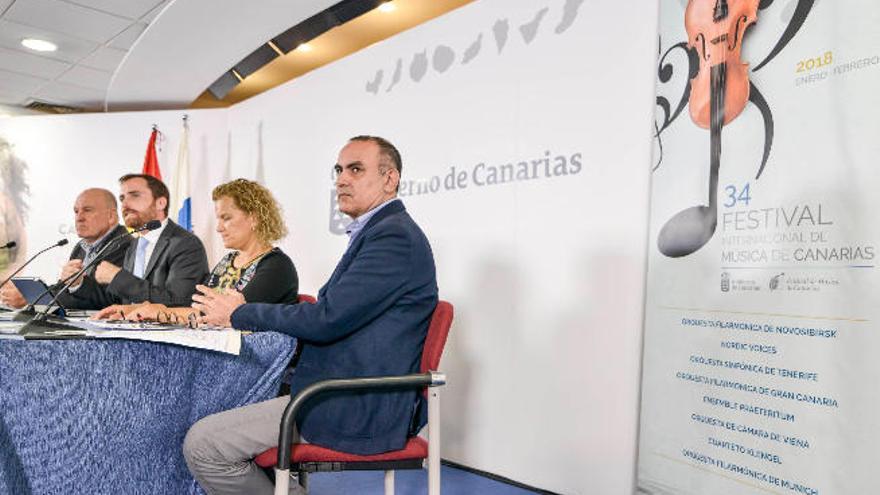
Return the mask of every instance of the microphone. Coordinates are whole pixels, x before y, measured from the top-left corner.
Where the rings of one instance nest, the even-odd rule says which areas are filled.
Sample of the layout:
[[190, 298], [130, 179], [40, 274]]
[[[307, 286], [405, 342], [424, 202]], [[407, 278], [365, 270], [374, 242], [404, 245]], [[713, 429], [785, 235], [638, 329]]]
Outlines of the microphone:
[[[15, 276], [21, 272], [24, 268], [40, 255], [48, 250], [68, 244], [68, 239], [64, 238], [54, 244], [37, 252], [3, 281], [0, 285], [1, 287], [10, 281]], [[11, 241], [4, 245], [0, 249], [8, 249], [16, 246], [16, 242], [15, 241]]]
[[150, 231], [155, 230], [161, 228], [162, 222], [158, 220], [152, 220], [147, 222], [144, 226], [134, 230], [132, 233], [146, 231]]
[[[92, 261], [77, 272], [58, 282], [62, 285], [66, 284], [70, 281], [75, 280], [83, 273], [100, 261], [105, 253], [119, 240], [130, 236], [134, 234], [157, 229], [161, 227], [161, 221], [155, 220], [151, 220], [142, 226], [129, 232], [126, 232], [110, 239], [96, 254]], [[39, 296], [41, 297], [47, 293], [45, 292]]]
[[[41, 321], [45, 319], [61, 295], [68, 291], [73, 282], [89, 269], [97, 264], [116, 241], [130, 236], [133, 234], [148, 231], [155, 230], [161, 227], [161, 221], [157, 220], [151, 220], [144, 225], [132, 231], [121, 234], [111, 239], [99, 250], [94, 259], [84, 266], [77, 272], [60, 281], [56, 286], [61, 284], [62, 288], [55, 294], [53, 298], [45, 307], [42, 311], [36, 313], [29, 323]], [[51, 292], [51, 287], [39, 295], [34, 301], [38, 301], [45, 295]], [[31, 304], [23, 311], [25, 312], [33, 310], [35, 304]], [[22, 334], [28, 325], [19, 330]]]

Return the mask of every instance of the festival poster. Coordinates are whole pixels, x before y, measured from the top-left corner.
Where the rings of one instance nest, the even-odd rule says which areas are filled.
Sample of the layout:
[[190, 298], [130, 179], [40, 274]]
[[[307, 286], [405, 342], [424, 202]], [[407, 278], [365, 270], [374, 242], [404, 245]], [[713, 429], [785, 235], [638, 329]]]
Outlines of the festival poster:
[[877, 494], [874, 463], [880, 439], [880, 358], [877, 258], [880, 175], [880, 2], [866, 0], [662, 0], [660, 13], [656, 103], [638, 474], [640, 494]]

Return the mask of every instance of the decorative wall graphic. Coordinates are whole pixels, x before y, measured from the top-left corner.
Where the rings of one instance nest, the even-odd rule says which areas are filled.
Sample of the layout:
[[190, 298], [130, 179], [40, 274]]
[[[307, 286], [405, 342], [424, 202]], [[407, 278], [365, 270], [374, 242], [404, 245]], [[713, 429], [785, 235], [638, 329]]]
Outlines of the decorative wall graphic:
[[555, 27], [554, 32], [557, 34], [561, 34], [571, 27], [578, 15], [579, 10], [584, 0], [567, 0], [563, 8], [564, 10], [563, 17], [559, 24]]
[[392, 78], [391, 82], [385, 92], [390, 92], [400, 81], [402, 77], [403, 64], [403, 60], [400, 58], [398, 58]]
[[[428, 49], [413, 54], [409, 67], [410, 80], [415, 83], [420, 83], [427, 74], [429, 65], [440, 75], [452, 69], [457, 57], [456, 51], [450, 46], [442, 44], [432, 50], [431, 65], [428, 59]], [[539, 36], [544, 19], [550, 12], [550, 7], [544, 7], [537, 10], [531, 18], [517, 27], [525, 44], [530, 45]], [[563, 34], [575, 23], [584, 0], [566, 0], [559, 21], [552, 30], [557, 35]], [[502, 53], [509, 42], [511, 21], [506, 17], [493, 22], [491, 29], [498, 55]], [[476, 59], [481, 53], [484, 33], [480, 32], [463, 52], [460, 64], [467, 65]], [[366, 92], [378, 95], [384, 75], [384, 69], [379, 69], [365, 85]], [[384, 92], [389, 92], [397, 86], [400, 78], [402, 58], [397, 58], [392, 81]]]
[[417, 83], [420, 82], [427, 72], [428, 66], [427, 50], [423, 50], [422, 52], [415, 54], [410, 65], [410, 76], [413, 81]]
[[381, 84], [384, 76], [384, 70], [379, 69], [376, 73], [373, 79], [366, 83], [366, 92], [377, 93]]
[[493, 35], [495, 40], [498, 53], [500, 54], [506, 45], [508, 39], [509, 27], [509, 19], [499, 19], [494, 24], [492, 28]]
[[455, 53], [449, 46], [441, 45], [436, 47], [434, 51], [432, 61], [434, 70], [439, 73], [444, 73], [451, 67], [455, 60]]
[[523, 39], [526, 44], [530, 44], [535, 38], [542, 21], [549, 9], [545, 7], [538, 12], [533, 19], [527, 23], [520, 26], [519, 29]]
[[483, 33], [480, 33], [477, 39], [466, 49], [462, 62], [463, 65], [468, 63], [476, 57], [480, 52], [482, 48]]

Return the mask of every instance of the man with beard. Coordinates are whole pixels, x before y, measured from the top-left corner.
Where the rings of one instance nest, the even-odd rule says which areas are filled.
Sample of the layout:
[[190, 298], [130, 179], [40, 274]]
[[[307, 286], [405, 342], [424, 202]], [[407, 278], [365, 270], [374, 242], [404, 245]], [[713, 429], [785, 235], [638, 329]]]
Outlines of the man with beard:
[[[80, 240], [71, 252], [70, 259], [63, 267], [60, 278], [62, 280], [80, 270], [84, 265], [92, 261], [97, 254], [110, 240], [126, 233], [126, 229], [120, 225], [117, 210], [117, 203], [113, 193], [105, 189], [91, 188], [80, 193], [74, 204], [75, 228]], [[28, 303], [12, 283], [7, 283], [0, 291], [0, 299], [6, 305], [17, 308], [23, 307]], [[79, 309], [101, 309], [86, 300], [82, 300], [72, 294], [64, 294], [58, 299], [64, 307]], [[110, 247], [104, 258], [114, 264], [122, 264], [128, 242], [117, 242], [115, 247]], [[91, 275], [95, 269], [90, 269], [87, 273]]]
[[85, 300], [97, 307], [105, 307], [114, 304], [129, 304], [147, 301], [172, 306], [188, 305], [196, 284], [201, 282], [208, 273], [207, 257], [202, 243], [196, 236], [182, 228], [168, 218], [169, 191], [164, 183], [152, 176], [141, 174], [127, 174], [120, 178], [120, 199], [124, 221], [127, 227], [137, 229], [154, 220], [161, 221], [161, 226], [157, 229], [145, 232], [130, 242], [121, 267], [107, 260], [99, 262], [92, 276], [83, 276], [82, 283], [73, 290], [76, 297]]

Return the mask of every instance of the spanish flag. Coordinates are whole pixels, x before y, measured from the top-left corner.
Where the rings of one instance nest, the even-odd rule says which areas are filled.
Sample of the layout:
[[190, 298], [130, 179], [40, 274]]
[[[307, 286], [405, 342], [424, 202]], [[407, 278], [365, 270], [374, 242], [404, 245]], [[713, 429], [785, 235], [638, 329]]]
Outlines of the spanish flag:
[[150, 175], [162, 181], [162, 179], [157, 156], [156, 147], [156, 143], [159, 132], [156, 126], [153, 127], [148, 144], [143, 165], [142, 174]]

